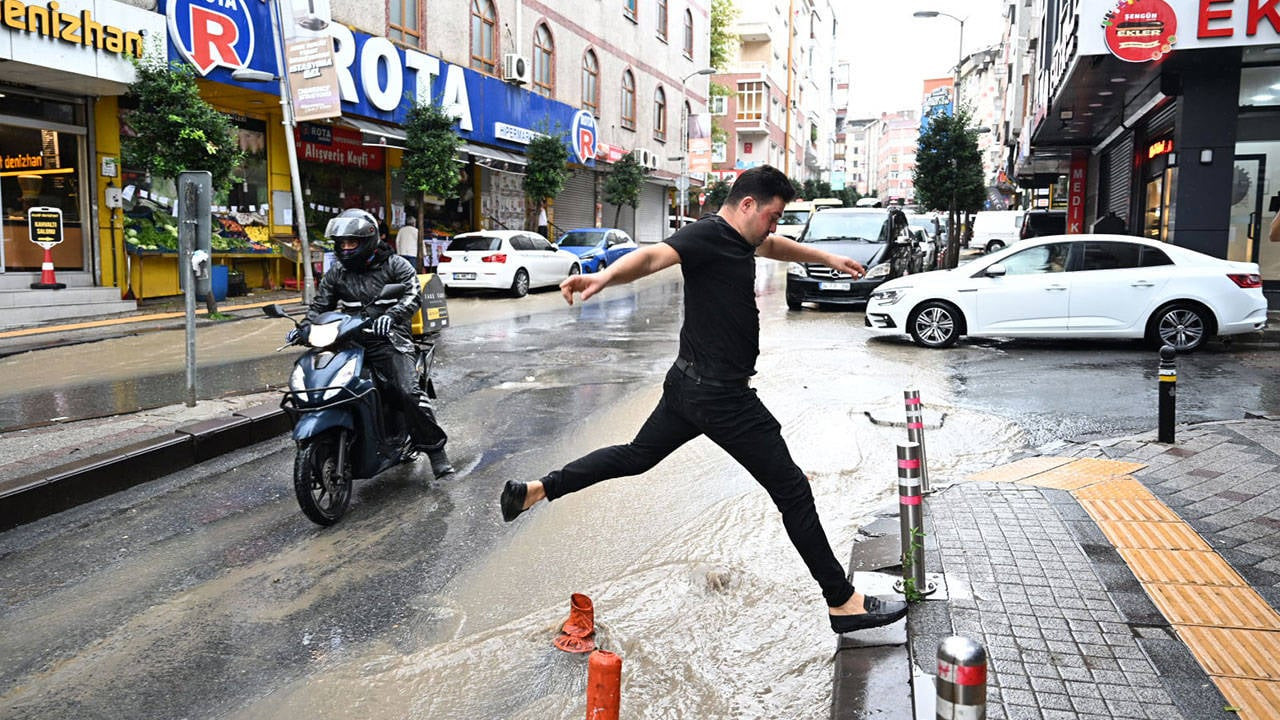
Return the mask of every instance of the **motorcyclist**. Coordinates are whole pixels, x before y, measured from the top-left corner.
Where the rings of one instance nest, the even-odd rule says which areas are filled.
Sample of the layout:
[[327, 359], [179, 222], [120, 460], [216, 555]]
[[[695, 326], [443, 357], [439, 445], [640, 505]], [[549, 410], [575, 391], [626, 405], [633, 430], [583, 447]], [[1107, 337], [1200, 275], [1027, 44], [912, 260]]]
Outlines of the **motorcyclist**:
[[[402, 406], [415, 447], [428, 455], [433, 473], [438, 478], [454, 472], [445, 450], [447, 435], [437, 422], [429, 399], [416, 382], [410, 322], [420, 306], [420, 288], [417, 276], [409, 262], [380, 240], [378, 221], [368, 211], [349, 208], [329, 222], [324, 235], [333, 242], [337, 262], [323, 275], [308, 311], [307, 320], [314, 323], [323, 312], [338, 310], [357, 310], [372, 303], [370, 331], [360, 340], [365, 350], [365, 362], [372, 369], [378, 386], [388, 397], [388, 402]], [[387, 284], [402, 284], [405, 290], [401, 297], [374, 301]]]

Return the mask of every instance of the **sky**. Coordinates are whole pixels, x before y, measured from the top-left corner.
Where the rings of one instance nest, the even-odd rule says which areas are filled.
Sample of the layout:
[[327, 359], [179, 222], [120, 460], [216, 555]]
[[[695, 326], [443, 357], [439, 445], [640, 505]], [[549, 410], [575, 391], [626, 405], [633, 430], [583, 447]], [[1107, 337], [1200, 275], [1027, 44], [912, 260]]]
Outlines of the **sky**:
[[933, 10], [964, 19], [964, 55], [999, 43], [1003, 29], [1002, 11], [1005, 3], [1000, 0], [835, 0], [843, 53], [853, 65], [849, 118], [877, 117], [880, 113], [906, 109], [920, 110], [923, 79], [953, 75], [961, 26], [957, 21], [941, 16], [926, 19], [912, 17], [916, 10]]

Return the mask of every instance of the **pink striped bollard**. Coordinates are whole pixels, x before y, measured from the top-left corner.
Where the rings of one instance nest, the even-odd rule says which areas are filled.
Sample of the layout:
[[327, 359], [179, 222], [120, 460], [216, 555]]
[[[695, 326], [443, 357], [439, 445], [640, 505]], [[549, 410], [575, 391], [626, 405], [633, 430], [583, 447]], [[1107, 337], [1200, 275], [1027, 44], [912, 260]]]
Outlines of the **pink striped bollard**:
[[911, 601], [933, 592], [935, 588], [926, 581], [924, 568], [923, 525], [923, 511], [920, 473], [922, 465], [919, 454], [920, 446], [913, 442], [897, 444], [898, 480], [903, 579], [895, 584], [895, 588]]
[[938, 671], [936, 683], [936, 720], [984, 720], [986, 716], [987, 657], [984, 647], [977, 641], [959, 636], [951, 636], [942, 640], [937, 651]]
[[915, 389], [906, 389], [904, 393], [904, 401], [907, 421], [908, 441], [919, 445], [920, 475], [922, 494], [927, 494], [931, 492], [927, 468], [927, 458], [924, 434], [923, 412], [919, 392]]

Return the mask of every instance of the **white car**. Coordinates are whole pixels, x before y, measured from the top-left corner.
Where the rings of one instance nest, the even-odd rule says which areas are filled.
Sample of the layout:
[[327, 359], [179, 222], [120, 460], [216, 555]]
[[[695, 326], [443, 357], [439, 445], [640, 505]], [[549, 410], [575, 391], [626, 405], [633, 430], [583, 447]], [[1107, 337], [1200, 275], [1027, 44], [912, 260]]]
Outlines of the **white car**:
[[954, 269], [907, 276], [884, 283], [871, 294], [866, 310], [866, 326], [889, 333], [908, 333], [919, 346], [936, 348], [953, 346], [959, 336], [1086, 338], [1143, 338], [1187, 353], [1216, 335], [1224, 336], [1259, 331], [1266, 326], [1267, 308], [1257, 264], [1223, 260], [1177, 246], [1131, 236], [1113, 235], [1067, 235], [1036, 238], [982, 257]]
[[578, 255], [560, 249], [538, 234], [524, 231], [495, 230], [465, 233], [454, 236], [440, 259], [437, 272], [447, 291], [463, 289], [507, 290], [513, 297], [523, 297], [532, 288], [557, 285], [567, 277], [582, 272]]

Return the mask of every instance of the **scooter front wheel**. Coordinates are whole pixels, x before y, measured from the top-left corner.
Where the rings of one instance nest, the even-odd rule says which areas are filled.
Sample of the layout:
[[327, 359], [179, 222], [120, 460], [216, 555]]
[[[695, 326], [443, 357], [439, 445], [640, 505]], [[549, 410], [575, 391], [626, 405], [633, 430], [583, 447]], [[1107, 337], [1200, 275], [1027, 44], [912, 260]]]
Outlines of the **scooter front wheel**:
[[350, 467], [339, 467], [340, 450], [344, 439], [344, 432], [339, 429], [333, 429], [299, 442], [295, 460], [294, 477], [294, 487], [297, 499], [302, 510], [309, 519], [322, 526], [332, 526], [343, 516], [350, 502], [352, 483]]

